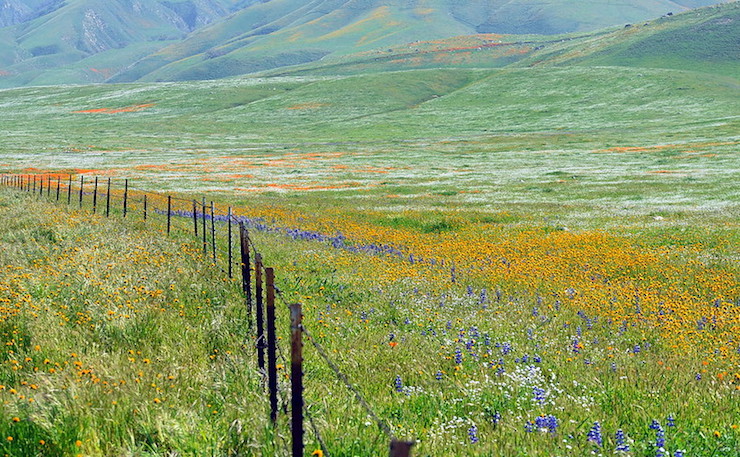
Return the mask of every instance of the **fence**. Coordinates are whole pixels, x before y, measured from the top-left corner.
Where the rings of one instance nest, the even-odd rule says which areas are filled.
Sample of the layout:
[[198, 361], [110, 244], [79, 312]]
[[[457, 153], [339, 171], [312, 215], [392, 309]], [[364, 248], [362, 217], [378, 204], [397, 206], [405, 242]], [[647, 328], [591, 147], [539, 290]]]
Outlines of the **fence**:
[[[325, 455], [330, 456], [327, 447], [306, 408], [303, 381], [303, 354], [304, 336], [335, 375], [390, 440], [389, 453], [390, 457], [408, 457], [413, 443], [396, 439], [388, 425], [377, 415], [364, 397], [302, 323], [302, 308], [300, 303], [288, 303], [275, 281], [275, 269], [264, 266], [263, 257], [249, 233], [249, 227], [266, 227], [258, 221], [235, 215], [231, 207], [221, 214], [213, 201], [189, 199], [131, 188], [128, 178], [124, 179], [122, 188], [115, 188], [111, 178], [102, 180], [97, 176], [86, 182], [86, 175], [80, 175], [78, 180], [71, 175], [53, 174], [30, 175], [5, 174], [0, 176], [0, 185], [80, 208], [89, 208], [93, 214], [102, 214], [106, 217], [117, 216], [130, 220], [139, 217], [141, 221], [154, 221], [153, 216], [158, 216], [162, 232], [168, 236], [175, 230], [193, 235], [196, 243], [201, 244], [204, 257], [231, 279], [239, 266], [241, 277], [241, 286], [247, 310], [249, 335], [254, 341], [258, 370], [266, 380], [271, 423], [276, 426], [279, 413], [279, 394], [277, 360], [279, 353], [277, 338], [276, 299], [290, 311], [290, 421], [293, 457], [302, 457], [304, 452], [304, 419], [308, 419], [312, 430]], [[235, 228], [239, 234], [236, 244]], [[238, 247], [238, 258], [234, 253]]]

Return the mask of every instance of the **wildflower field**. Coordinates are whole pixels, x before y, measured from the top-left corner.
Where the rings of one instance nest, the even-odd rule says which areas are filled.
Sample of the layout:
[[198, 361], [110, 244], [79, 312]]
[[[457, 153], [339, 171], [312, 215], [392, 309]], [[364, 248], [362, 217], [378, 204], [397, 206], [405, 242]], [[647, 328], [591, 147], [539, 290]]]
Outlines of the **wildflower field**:
[[[740, 224], [737, 80], [679, 71], [576, 67], [551, 70], [465, 70], [404, 72], [354, 77], [243, 79], [196, 83], [30, 89], [0, 92], [7, 141], [0, 149], [0, 166], [9, 173], [111, 178], [118, 186], [129, 177], [134, 188], [199, 200], [203, 195], [250, 221], [249, 230], [287, 301], [304, 303], [304, 324], [395, 437], [416, 441], [413, 456], [739, 456], [740, 440]], [[0, 446], [6, 455], [185, 456], [289, 455], [287, 415], [270, 425], [262, 378], [256, 369], [254, 340], [238, 279], [230, 279], [203, 254], [184, 217], [168, 238], [155, 201], [150, 217], [92, 214], [92, 209], [4, 187], [0, 192], [0, 333], [6, 348], [0, 356]], [[387, 455], [388, 437], [310, 344], [305, 347], [306, 403], [313, 425], [307, 429], [305, 455], [368, 456]], [[280, 344], [287, 351], [287, 309], [278, 308]], [[281, 406], [289, 385], [281, 378]]]

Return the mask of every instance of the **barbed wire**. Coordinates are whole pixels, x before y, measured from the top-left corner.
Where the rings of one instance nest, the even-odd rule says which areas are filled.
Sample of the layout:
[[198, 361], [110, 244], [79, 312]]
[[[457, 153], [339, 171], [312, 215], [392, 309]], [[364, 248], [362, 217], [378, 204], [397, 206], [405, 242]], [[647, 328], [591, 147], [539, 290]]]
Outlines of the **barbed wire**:
[[312, 344], [322, 358], [332, 370], [339, 380], [343, 382], [348, 390], [353, 393], [356, 399], [365, 410], [369, 417], [373, 419], [381, 430], [391, 439], [395, 438], [390, 428], [373, 410], [367, 401], [355, 386], [351, 383], [349, 379], [338, 367], [331, 359], [324, 348], [315, 339], [305, 327], [301, 326], [302, 332]]
[[[141, 196], [149, 195], [163, 199], [170, 197], [171, 200], [185, 202], [195, 207], [195, 211], [178, 209], [169, 211], [156, 208], [152, 200], [151, 210], [153, 214], [174, 216], [180, 218], [192, 218], [214, 223], [235, 223], [243, 226], [249, 220], [243, 216], [227, 215], [218, 215], [215, 210], [216, 204], [204, 204], [204, 200], [188, 199], [163, 195], [134, 188], [129, 186], [126, 191], [135, 194], [125, 197], [133, 200], [136, 195]], [[325, 348], [318, 342], [304, 325], [299, 325], [301, 331], [336, 377], [354, 397], [368, 415], [377, 425], [380, 431], [390, 439], [395, 439], [390, 426], [382, 419], [375, 412], [362, 394], [352, 383], [348, 377], [329, 356]], [[325, 456], [329, 457], [329, 453], [307, 405], [304, 400], [304, 412]], [[208, 238], [213, 238], [204, 232], [205, 242], [200, 238], [201, 234], [196, 234], [198, 244], [203, 243], [206, 247], [210, 244], [213, 251], [228, 255], [228, 252]], [[261, 255], [248, 229], [244, 227], [244, 233], [247, 243], [255, 257]], [[286, 308], [291, 307], [278, 285], [272, 284], [275, 295]], [[276, 351], [284, 367], [288, 366], [287, 359], [280, 344], [276, 344]], [[254, 346], [258, 349], [260, 344], [264, 344], [265, 335], [257, 337], [254, 341]], [[189, 229], [176, 225], [172, 225], [178, 232], [192, 234]], [[218, 264], [216, 260], [206, 252], [203, 260]], [[287, 397], [283, 395], [282, 411], [287, 412]], [[74, 186], [64, 183], [68, 195], [72, 192]], [[97, 192], [98, 197], [105, 198], [109, 196], [108, 192]], [[93, 195], [93, 192], [85, 192], [83, 187], [74, 192], [82, 191], [82, 195]], [[226, 270], [219, 268], [226, 276]], [[215, 212], [209, 214], [211, 207]], [[30, 186], [29, 178], [26, 186]], [[288, 392], [285, 387], [281, 391]], [[40, 195], [42, 190], [36, 190]], [[110, 192], [110, 197], [116, 194]], [[247, 266], [251, 271], [252, 265]], [[254, 337], [247, 334], [247, 338]], [[22, 191], [27, 189], [21, 186]], [[49, 187], [47, 195], [51, 192]], [[197, 209], [201, 210], [199, 215]], [[242, 265], [239, 260], [237, 264]]]

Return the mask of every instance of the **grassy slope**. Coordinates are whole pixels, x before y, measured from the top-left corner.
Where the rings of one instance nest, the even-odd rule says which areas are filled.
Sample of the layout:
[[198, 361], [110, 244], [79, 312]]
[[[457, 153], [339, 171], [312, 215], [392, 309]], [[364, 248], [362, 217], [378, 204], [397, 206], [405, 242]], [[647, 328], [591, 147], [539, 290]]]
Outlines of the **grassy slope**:
[[408, 42], [443, 38], [458, 35], [490, 31], [509, 33], [559, 33], [597, 29], [604, 26], [656, 17], [678, 7], [675, 3], [663, 2], [616, 4], [605, 9], [603, 4], [556, 2], [544, 6], [527, 1], [501, 3], [497, 2], [474, 2], [459, 4], [444, 0], [428, 0], [412, 7], [396, 2], [365, 1], [347, 3], [324, 1], [296, 4], [295, 0], [275, 0], [242, 10], [227, 20], [196, 32], [182, 42], [149, 56], [112, 80], [118, 82], [140, 80], [151, 81], [160, 80], [205, 79], [235, 75], [315, 61], [326, 55], [337, 55], [372, 49], [381, 49]]
[[579, 65], [588, 66], [621, 66], [693, 70], [736, 77], [740, 72], [740, 42], [740, 2], [702, 9], [629, 26], [602, 30], [586, 34], [575, 34], [554, 36], [481, 34], [413, 43], [338, 57], [334, 56], [318, 62], [265, 72], [264, 75], [313, 75], [350, 74], [420, 68], [483, 68]]
[[519, 65], [613, 65], [655, 68], [670, 68], [708, 72], [736, 77], [740, 71], [740, 4], [736, 2], [719, 7], [707, 8], [653, 21], [648, 24], [635, 26], [599, 36], [551, 47], [522, 61]]

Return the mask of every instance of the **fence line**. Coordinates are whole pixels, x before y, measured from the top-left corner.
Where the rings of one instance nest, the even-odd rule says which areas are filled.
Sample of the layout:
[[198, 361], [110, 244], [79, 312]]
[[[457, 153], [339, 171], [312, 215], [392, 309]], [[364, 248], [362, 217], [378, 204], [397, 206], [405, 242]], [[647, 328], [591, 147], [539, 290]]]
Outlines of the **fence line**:
[[[257, 356], [257, 368], [267, 382], [271, 424], [277, 425], [279, 389], [277, 371], [277, 356], [284, 358], [277, 343], [276, 330], [276, 297], [289, 310], [291, 335], [290, 418], [293, 457], [303, 456], [304, 442], [304, 416], [308, 417], [314, 435], [327, 457], [329, 453], [304, 399], [303, 368], [303, 335], [310, 342], [323, 361], [390, 441], [389, 452], [390, 457], [408, 457], [413, 442], [397, 440], [388, 424], [377, 415], [363, 395], [330, 357], [328, 353], [303, 325], [301, 303], [288, 303], [276, 284], [274, 269], [263, 264], [263, 257], [251, 237], [245, 222], [249, 219], [235, 216], [230, 206], [225, 216], [218, 215], [213, 201], [191, 199], [134, 189], [129, 186], [129, 180], [125, 178], [121, 198], [121, 216], [126, 219], [137, 204], [137, 194], [141, 197], [143, 222], [148, 222], [149, 206], [153, 206], [151, 213], [165, 216], [166, 220], [164, 233], [169, 237], [175, 228], [186, 234], [192, 233], [197, 242], [202, 242], [204, 261], [210, 256], [214, 265], [232, 280], [234, 263], [232, 223], [238, 225], [240, 254], [238, 261], [241, 273], [241, 285], [247, 310], [248, 337], [253, 338]], [[52, 176], [56, 176], [55, 200], [59, 202], [62, 191], [62, 174], [16, 175], [3, 174], [0, 180], [1, 185], [22, 191], [36, 193], [38, 179], [38, 197], [42, 199], [44, 192], [44, 178], [46, 178], [46, 197], [51, 200]], [[106, 202], [105, 217], [111, 217], [112, 199], [118, 193], [112, 186], [112, 179], [108, 177], [104, 194], [99, 191], [99, 177], [95, 177], [92, 191], [85, 191], [85, 176], [80, 174], [78, 194], [79, 208], [84, 208], [84, 195], [92, 195], [91, 209], [93, 214], [97, 214], [98, 197], [105, 195]], [[226, 223], [226, 250], [217, 245], [216, 221]], [[71, 206], [73, 187], [73, 175], [67, 177], [67, 204]], [[176, 218], [193, 221], [193, 231], [173, 223]], [[219, 267], [217, 253], [223, 253], [227, 263], [225, 269]], [[166, 209], [156, 209], [157, 198], [162, 202], [166, 199]], [[210, 219], [210, 238], [206, 227]], [[172, 203], [180, 204], [183, 209], [177, 209]], [[257, 322], [253, 330], [253, 316]]]

